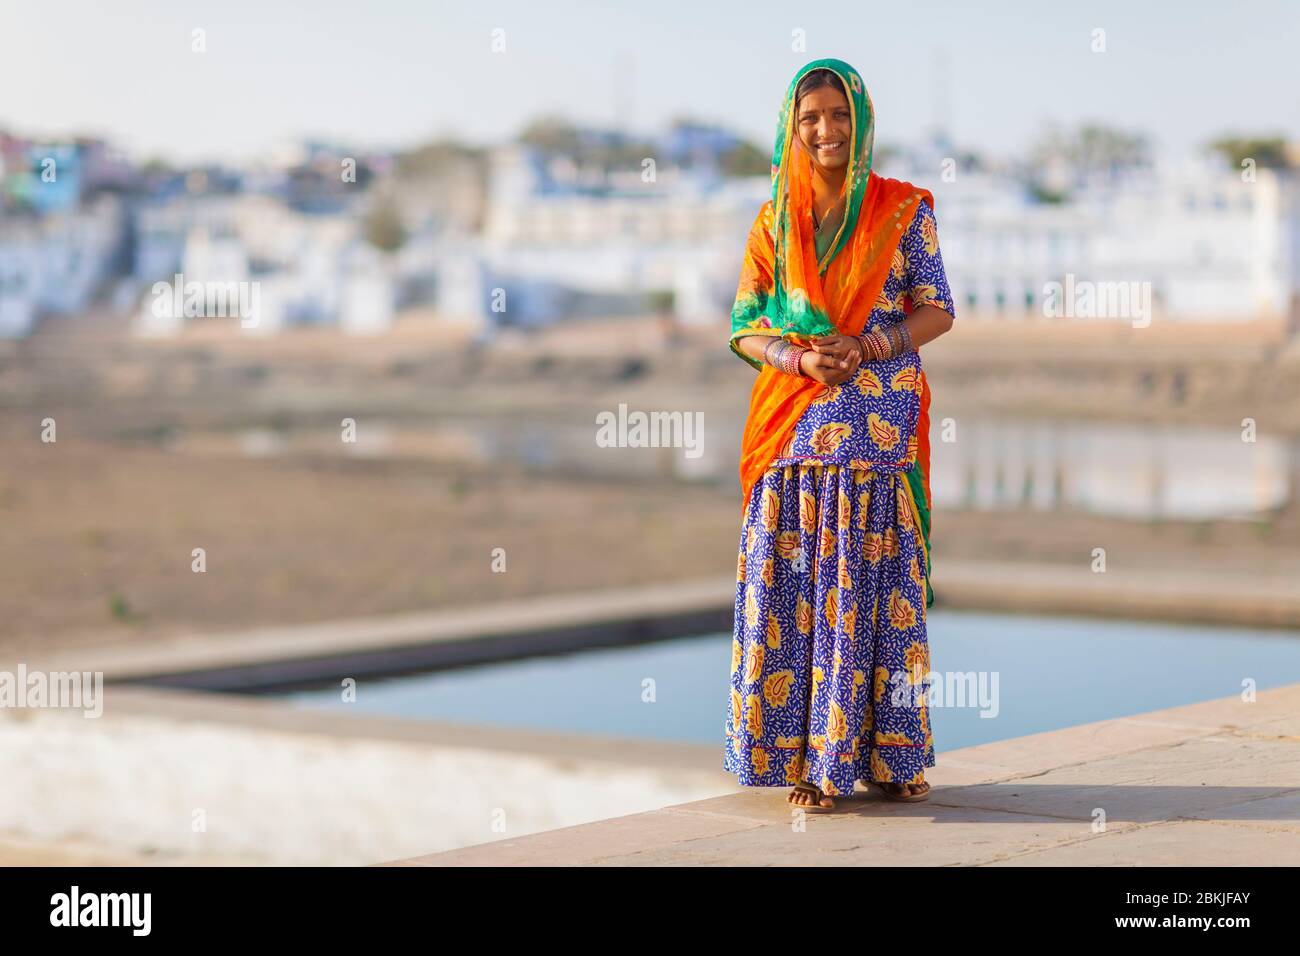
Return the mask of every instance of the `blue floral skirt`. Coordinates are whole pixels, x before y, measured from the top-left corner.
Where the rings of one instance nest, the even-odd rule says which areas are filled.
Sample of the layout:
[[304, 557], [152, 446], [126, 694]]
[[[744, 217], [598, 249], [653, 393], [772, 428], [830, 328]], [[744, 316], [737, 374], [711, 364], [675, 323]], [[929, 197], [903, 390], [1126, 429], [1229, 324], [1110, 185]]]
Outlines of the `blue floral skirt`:
[[724, 766], [744, 786], [788, 786], [800, 781], [815, 783], [828, 795], [853, 793], [856, 781], [919, 782], [924, 769], [936, 765], [925, 697], [931, 681], [925, 603], [925, 560], [918, 515], [904, 472], [915, 463], [919, 357], [912, 352], [889, 362], [865, 364], [852, 381], [826, 388], [803, 415], [791, 441], [753, 487], [742, 527], [739, 553]]

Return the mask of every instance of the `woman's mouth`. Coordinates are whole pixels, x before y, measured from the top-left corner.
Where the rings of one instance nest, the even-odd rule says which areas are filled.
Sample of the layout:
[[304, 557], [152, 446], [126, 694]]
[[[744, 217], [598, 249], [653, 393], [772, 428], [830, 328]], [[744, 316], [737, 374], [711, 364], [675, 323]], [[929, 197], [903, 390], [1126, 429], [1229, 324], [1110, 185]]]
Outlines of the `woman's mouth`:
[[844, 147], [846, 141], [840, 140], [818, 143], [816, 147], [819, 152], [827, 154], [835, 154]]

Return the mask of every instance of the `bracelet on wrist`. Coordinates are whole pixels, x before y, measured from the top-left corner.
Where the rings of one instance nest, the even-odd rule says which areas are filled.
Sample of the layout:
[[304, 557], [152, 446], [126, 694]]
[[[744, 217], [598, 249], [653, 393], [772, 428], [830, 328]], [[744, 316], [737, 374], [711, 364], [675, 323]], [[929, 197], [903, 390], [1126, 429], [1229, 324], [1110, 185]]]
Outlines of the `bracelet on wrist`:
[[777, 371], [785, 371], [785, 355], [789, 345], [783, 340], [777, 339], [776, 344], [772, 353], [772, 359], [771, 363]]
[[874, 345], [867, 334], [860, 334], [853, 337], [857, 340], [862, 356], [862, 360], [864, 363], [875, 359], [876, 358]]
[[785, 360], [785, 370], [788, 374], [797, 375], [802, 375], [801, 361], [804, 353], [808, 350], [792, 343], [787, 343], [787, 348], [784, 354]]
[[875, 346], [877, 360], [883, 360], [891, 358], [892, 346], [888, 339], [878, 327], [870, 331], [869, 334]]
[[772, 337], [764, 347], [763, 360], [766, 364], [775, 366], [772, 356], [772, 347], [782, 340], [776, 337]]
[[791, 344], [787, 350], [788, 362], [786, 370], [789, 374], [796, 375], [802, 375], [801, 361], [804, 353], [808, 351], [808, 349]]
[[801, 363], [803, 355], [812, 349], [799, 346], [782, 338], [774, 336], [764, 348], [762, 361], [779, 371], [789, 374], [804, 377], [809, 377], [803, 372]]

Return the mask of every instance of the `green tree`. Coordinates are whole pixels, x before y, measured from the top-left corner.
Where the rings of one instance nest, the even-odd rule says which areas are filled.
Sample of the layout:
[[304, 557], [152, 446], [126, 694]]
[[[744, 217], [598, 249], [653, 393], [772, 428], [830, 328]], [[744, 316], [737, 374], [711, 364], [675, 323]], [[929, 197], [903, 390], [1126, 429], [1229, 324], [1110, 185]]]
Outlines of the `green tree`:
[[1209, 150], [1220, 155], [1235, 168], [1240, 168], [1243, 160], [1249, 158], [1254, 160], [1257, 166], [1268, 168], [1286, 168], [1291, 165], [1287, 153], [1287, 140], [1281, 136], [1257, 137], [1239, 137], [1223, 136], [1209, 143]]
[[754, 176], [770, 174], [771, 164], [771, 151], [760, 149], [749, 142], [743, 142], [723, 152], [720, 158], [720, 168], [725, 176]]

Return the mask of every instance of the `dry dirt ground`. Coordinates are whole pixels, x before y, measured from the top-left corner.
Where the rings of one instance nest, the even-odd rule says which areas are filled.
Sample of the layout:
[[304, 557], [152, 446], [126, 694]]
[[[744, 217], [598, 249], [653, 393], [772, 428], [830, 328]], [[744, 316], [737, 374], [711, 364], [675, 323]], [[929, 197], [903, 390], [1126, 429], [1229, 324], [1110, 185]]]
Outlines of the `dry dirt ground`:
[[[202, 436], [245, 427], [333, 421], [353, 408], [415, 422], [463, 413], [550, 417], [656, 394], [743, 414], [752, 373], [725, 350], [685, 344], [666, 360], [654, 335], [634, 348], [602, 326], [450, 357], [439, 339], [409, 334], [366, 345], [320, 336], [251, 345], [197, 337], [163, 345], [132, 343], [110, 324], [50, 323], [27, 342], [6, 344], [0, 363], [0, 655], [46, 646], [420, 610], [532, 595], [726, 574], [734, 567], [740, 503], [728, 488], [654, 479], [619, 480], [532, 474], [513, 464], [485, 465], [451, 455], [351, 457], [310, 450], [266, 458], [202, 448]], [[979, 402], [995, 411], [1045, 404], [1084, 415], [1198, 422], [1257, 410], [1263, 427], [1290, 427], [1291, 374], [1252, 352], [1219, 367], [1184, 341], [1178, 354], [1124, 347], [1124, 372], [1111, 359], [1120, 347], [1107, 340], [1088, 350], [1052, 339], [1026, 340], [1019, 361], [1006, 343], [965, 330], [945, 351], [935, 350], [931, 378], [947, 403]], [[998, 559], [1077, 562], [1103, 544], [1113, 567], [1229, 568], [1239, 572], [1300, 568], [1300, 518], [1294, 493], [1288, 509], [1261, 522], [1146, 522], [1073, 514], [936, 512], [934, 561]], [[159, 439], [178, 430], [200, 436], [183, 451]], [[57, 443], [39, 440], [45, 417], [57, 421]], [[205, 549], [206, 572], [192, 571], [195, 548]], [[1227, 400], [1206, 383], [1232, 382]], [[1020, 374], [1021, 392], [1007, 390], [1008, 374]], [[506, 571], [493, 570], [497, 548], [504, 549]]]

